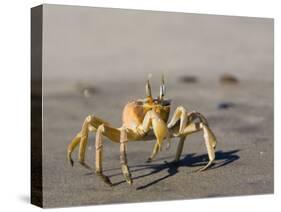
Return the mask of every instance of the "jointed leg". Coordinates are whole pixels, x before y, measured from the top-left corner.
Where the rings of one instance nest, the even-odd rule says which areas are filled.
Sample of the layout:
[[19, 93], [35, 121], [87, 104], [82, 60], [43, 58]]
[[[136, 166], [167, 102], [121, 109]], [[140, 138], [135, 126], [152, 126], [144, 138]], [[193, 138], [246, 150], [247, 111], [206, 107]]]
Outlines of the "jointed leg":
[[160, 148], [159, 147], [158, 143], [155, 143], [152, 154], [151, 155], [147, 160], [146, 162], [148, 162], [148, 163], [152, 161], [156, 156], [158, 153]]
[[103, 146], [102, 133], [103, 133], [105, 129], [104, 130], [104, 125], [100, 125], [97, 130], [96, 137], [95, 147], [96, 151], [96, 171], [95, 171], [97, 175], [98, 176], [107, 184], [111, 186], [112, 184], [108, 177], [106, 176], [102, 173], [103, 169], [102, 167], [103, 153]]
[[67, 158], [71, 165], [73, 166], [73, 161], [71, 155], [75, 148], [80, 144], [79, 147], [79, 152], [78, 157], [79, 163], [83, 166], [88, 169], [90, 169], [90, 166], [85, 163], [85, 155], [88, 137], [89, 127], [91, 119], [91, 116], [88, 116], [85, 120], [82, 127], [81, 131], [77, 134], [68, 147]]
[[[172, 128], [175, 133], [174, 132], [174, 136], [179, 136], [180, 138], [180, 140], [178, 144], [176, 155], [174, 162], [178, 162], [181, 156], [183, 149], [184, 144], [186, 137], [184, 131], [189, 131], [189, 133], [194, 131], [195, 132], [201, 129], [198, 128], [197, 130], [196, 125], [189, 125], [188, 122], [192, 121], [191, 118], [187, 112], [187, 110], [182, 106], [178, 106], [180, 107], [177, 107], [172, 117], [171, 121], [167, 125], [170, 130]], [[176, 129], [173, 127], [177, 126]]]
[[127, 133], [129, 137], [133, 137], [132, 133], [126, 131], [126, 129], [122, 127], [121, 129], [111, 127], [109, 124], [98, 118], [92, 116], [88, 116], [85, 120], [83, 124], [82, 129], [76, 136], [68, 147], [67, 158], [73, 166], [73, 161], [71, 155], [75, 148], [80, 144], [79, 151], [79, 156], [78, 154], [80, 164], [89, 169], [89, 166], [85, 162], [85, 158], [86, 148], [88, 140], [88, 132], [92, 131], [96, 132], [95, 151], [96, 149], [96, 160], [95, 165], [96, 169], [95, 171], [98, 176], [107, 184], [112, 185], [109, 178], [103, 174], [102, 162], [103, 158], [103, 141], [102, 137], [103, 135], [109, 138], [109, 140], [120, 144], [120, 159], [122, 171], [125, 178], [128, 183], [132, 185], [131, 175], [127, 164], [126, 149], [126, 145], [128, 140], [127, 137]]
[[203, 129], [205, 142], [207, 149], [209, 160], [208, 164], [199, 170], [199, 171], [203, 171], [207, 169], [213, 162], [215, 158], [215, 151], [216, 143], [216, 139], [214, 135], [208, 126], [207, 126], [203, 124]]
[[85, 158], [86, 148], [88, 141], [88, 135], [83, 135], [81, 138], [80, 142], [79, 151], [78, 160], [81, 165], [88, 169], [91, 169], [91, 167], [85, 163]]
[[[197, 112], [195, 112], [187, 113], [187, 112], [184, 108], [180, 106], [176, 110], [171, 120], [168, 125], [168, 128], [170, 128], [174, 130], [174, 127], [179, 125], [178, 133], [173, 134], [181, 137], [180, 142], [179, 142], [177, 151], [175, 161], [178, 161], [182, 152], [183, 147], [185, 138], [187, 135], [198, 131], [203, 130], [205, 143], [207, 149], [209, 160], [208, 164], [199, 171], [202, 171], [208, 168], [213, 162], [215, 158], [215, 154], [216, 140], [215, 136], [211, 130], [208, 126], [208, 123], [205, 117], [201, 114]], [[198, 118], [200, 122], [198, 123], [191, 123]]]
[[180, 133], [180, 140], [178, 144], [176, 155], [174, 162], [178, 162], [180, 158], [182, 153], [185, 140], [187, 136], [188, 135], [192, 133], [196, 132], [202, 129], [203, 128], [201, 128], [199, 123], [190, 123], [192, 124], [188, 124], [183, 130], [181, 135]]
[[78, 160], [81, 165], [88, 169], [90, 169], [90, 165], [89, 167], [85, 162], [85, 158], [86, 148], [88, 141], [89, 124], [90, 120], [88, 119], [87, 118], [82, 127], [81, 134], [81, 138], [80, 142], [79, 151]]
[[79, 143], [79, 150], [78, 159], [81, 165], [82, 165], [87, 168], [91, 168], [85, 163], [86, 145], [87, 147], [88, 133], [91, 132], [96, 132], [98, 127], [102, 124], [104, 126], [104, 130], [103, 134], [111, 140], [111, 141], [119, 143], [120, 137], [120, 133], [119, 129], [108, 126], [110, 125], [104, 121], [103, 120], [98, 118], [91, 115], [90, 115], [88, 116], [87, 116], [84, 122], [81, 130], [74, 138], [68, 147], [67, 155], [67, 159], [73, 167], [73, 161], [71, 156], [73, 151], [78, 145]]
[[[180, 126], [178, 128], [178, 133], [176, 133], [176, 136], [178, 136], [182, 134], [186, 126], [193, 121], [198, 118], [200, 121], [206, 125], [208, 125], [207, 119], [200, 113], [195, 111], [193, 111], [188, 113], [186, 109], [182, 106], [180, 106], [176, 108], [176, 110], [173, 115], [171, 120], [167, 125], [169, 129], [173, 128], [176, 126]], [[178, 125], [178, 121], [179, 121], [179, 125]]]
[[171, 120], [168, 124], [168, 128], [172, 128], [178, 121], [180, 121], [179, 130], [179, 135], [183, 131], [186, 125], [188, 120], [187, 119], [187, 111], [183, 106], [179, 106], [174, 113]]
[[179, 144], [178, 142], [177, 150], [174, 162], [178, 162], [181, 156], [183, 149], [184, 144], [186, 137], [187, 136], [182, 136], [180, 139]]
[[68, 148], [67, 154], [67, 158], [71, 165], [72, 167], [74, 163], [72, 158], [71, 155], [73, 151], [80, 142], [81, 138], [81, 137], [80, 133], [78, 133], [69, 145]]
[[131, 178], [131, 174], [128, 166], [127, 163], [126, 146], [128, 141], [127, 136], [126, 128], [124, 127], [122, 127], [120, 131], [121, 131], [120, 136], [120, 160], [122, 172], [124, 177], [128, 184], [132, 185], [133, 182]]
[[200, 130], [203, 130], [204, 137], [205, 143], [207, 149], [209, 160], [208, 164], [199, 170], [199, 171], [203, 171], [207, 169], [213, 162], [215, 158], [216, 136], [215, 138], [215, 136], [209, 127], [205, 124], [201, 122], [202, 123], [193, 123], [189, 124], [184, 130], [182, 134], [186, 136], [192, 133], [196, 132]]

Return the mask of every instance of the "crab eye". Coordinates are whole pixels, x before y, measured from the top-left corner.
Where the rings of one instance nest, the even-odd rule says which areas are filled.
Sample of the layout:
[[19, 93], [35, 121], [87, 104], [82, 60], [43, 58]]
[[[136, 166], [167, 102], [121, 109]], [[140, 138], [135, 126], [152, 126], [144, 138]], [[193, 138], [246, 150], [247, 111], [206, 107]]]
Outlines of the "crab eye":
[[165, 100], [161, 101], [162, 106], [170, 106], [171, 102], [171, 100]]

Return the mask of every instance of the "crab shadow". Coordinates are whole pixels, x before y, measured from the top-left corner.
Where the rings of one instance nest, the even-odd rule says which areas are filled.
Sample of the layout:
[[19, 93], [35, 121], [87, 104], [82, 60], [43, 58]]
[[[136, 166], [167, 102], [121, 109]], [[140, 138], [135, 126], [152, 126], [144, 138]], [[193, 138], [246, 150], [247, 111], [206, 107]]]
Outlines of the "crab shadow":
[[[194, 153], [185, 155], [182, 159], [177, 162], [170, 162], [164, 161], [164, 163], [159, 163], [155, 164], [155, 163], [139, 165], [131, 166], [131, 173], [135, 173], [141, 171], [148, 170], [152, 170], [146, 174], [142, 174], [132, 178], [134, 180], [152, 175], [166, 170], [168, 174], [145, 185], [136, 188], [137, 190], [141, 190], [149, 187], [164, 180], [177, 174], [180, 167], [201, 167], [205, 165], [208, 160], [208, 154], [197, 155]], [[216, 162], [212, 166], [208, 168], [208, 170], [212, 169], [216, 169], [227, 165], [241, 158], [236, 154], [241, 150], [237, 150], [225, 151], [216, 151]], [[123, 181], [117, 182], [113, 184], [115, 186], [126, 182], [124, 179]], [[114, 174], [109, 176], [111, 177], [119, 175], [122, 175], [122, 173]], [[197, 168], [195, 172], [199, 171]]]

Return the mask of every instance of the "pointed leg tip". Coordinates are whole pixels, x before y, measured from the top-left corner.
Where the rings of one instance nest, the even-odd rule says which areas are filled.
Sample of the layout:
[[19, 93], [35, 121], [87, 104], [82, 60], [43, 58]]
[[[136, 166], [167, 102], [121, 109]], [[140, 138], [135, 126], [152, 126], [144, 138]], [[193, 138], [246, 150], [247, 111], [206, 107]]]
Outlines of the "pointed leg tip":
[[133, 185], [133, 181], [130, 176], [126, 176], [125, 179], [126, 177], [126, 181], [131, 187]]
[[105, 184], [111, 187], [113, 187], [113, 183], [108, 179], [110, 178], [105, 179], [103, 180]]
[[198, 173], [206, 171], [208, 168], [204, 168], [200, 169], [197, 171]]
[[89, 170], [92, 170], [92, 168], [84, 162], [83, 161], [79, 161], [80, 164], [85, 168]]
[[74, 165], [74, 161], [70, 158], [71, 159], [68, 158], [69, 163], [72, 168]]
[[175, 165], [175, 166], [179, 164], [181, 162], [178, 160], [173, 160], [171, 163], [171, 165]]
[[213, 167], [213, 163], [208, 163], [207, 165], [202, 168], [199, 169], [195, 172], [201, 172], [205, 171], [211, 167], [212, 165]]
[[128, 171], [128, 173], [123, 173], [123, 175], [126, 181], [129, 185], [132, 185], [133, 183], [133, 181], [131, 177], [131, 175]]
[[194, 172], [198, 173], [203, 172], [205, 169], [199, 169]]
[[149, 157], [146, 161], [146, 163], [151, 163], [152, 161], [153, 160]]
[[112, 187], [113, 187], [113, 185], [109, 178], [105, 176], [104, 181], [106, 184]]
[[112, 187], [113, 185], [109, 178], [110, 177], [108, 177], [104, 175], [100, 172], [96, 172], [96, 175], [100, 177], [104, 183]]

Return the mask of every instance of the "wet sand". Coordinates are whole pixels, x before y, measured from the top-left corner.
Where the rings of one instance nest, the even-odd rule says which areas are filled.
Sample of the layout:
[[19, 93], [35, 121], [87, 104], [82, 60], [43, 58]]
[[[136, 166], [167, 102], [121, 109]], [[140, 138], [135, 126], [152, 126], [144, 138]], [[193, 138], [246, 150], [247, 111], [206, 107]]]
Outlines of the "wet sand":
[[[121, 173], [119, 162], [119, 146], [105, 138], [104, 147], [104, 173], [110, 177], [115, 186], [111, 188], [106, 185], [90, 171], [86, 170], [77, 162], [72, 169], [66, 160], [66, 149], [68, 144], [81, 127], [84, 118], [89, 114], [93, 114], [108, 121], [118, 128], [121, 124], [121, 113], [123, 105], [129, 100], [131, 96], [139, 97], [144, 91], [143, 83], [137, 82], [129, 89], [121, 84], [115, 85], [113, 90], [99, 86], [100, 91], [88, 98], [83, 97], [79, 91], [66, 95], [58, 94], [45, 97], [44, 114], [44, 159], [43, 168], [44, 202], [47, 207], [93, 204], [131, 202], [227, 196], [273, 193], [273, 135], [272, 84], [243, 82], [238, 85], [224, 86], [215, 83], [211, 85], [202, 83], [186, 85], [169, 83], [167, 90], [169, 97], [173, 97], [173, 109], [178, 105], [183, 105], [192, 110], [200, 111], [208, 118], [211, 127], [217, 136], [218, 142], [215, 165], [207, 171], [200, 173], [195, 172], [198, 168], [203, 166], [208, 160], [202, 133], [194, 134], [187, 138], [180, 164], [176, 166], [165, 163], [172, 161], [175, 155], [178, 139], [173, 139], [171, 147], [167, 152], [164, 148], [156, 160], [150, 164], [145, 163], [152, 150], [155, 141], [145, 141], [129, 143], [128, 148], [128, 159], [135, 185], [130, 186], [125, 182]], [[94, 167], [94, 134], [89, 137], [89, 145], [87, 149], [87, 162]], [[236, 104], [232, 108], [224, 109], [218, 109], [217, 104], [222, 101], [230, 101]], [[196, 95], [190, 92], [192, 90], [196, 90]], [[73, 155], [75, 160], [77, 151]]]

